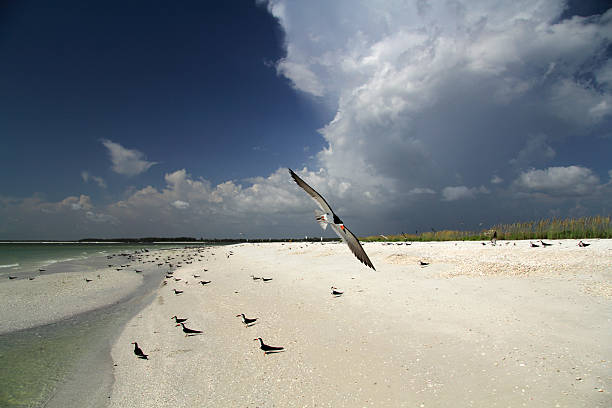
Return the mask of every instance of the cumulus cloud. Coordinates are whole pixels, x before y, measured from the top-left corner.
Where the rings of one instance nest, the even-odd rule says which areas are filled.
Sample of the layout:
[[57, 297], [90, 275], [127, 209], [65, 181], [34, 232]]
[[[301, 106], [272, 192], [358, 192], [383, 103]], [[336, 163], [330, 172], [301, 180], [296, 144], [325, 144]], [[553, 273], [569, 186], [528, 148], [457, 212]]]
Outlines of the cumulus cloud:
[[128, 149], [119, 144], [103, 138], [102, 143], [107, 149], [112, 163], [112, 170], [119, 174], [130, 176], [134, 176], [144, 172], [157, 163], [155, 162], [150, 162], [145, 159], [144, 153], [134, 149]]
[[88, 183], [90, 179], [94, 181], [99, 187], [103, 188], [107, 188], [107, 185], [104, 179], [100, 177], [92, 175], [87, 171], [82, 171], [81, 173], [81, 177], [85, 183]]
[[593, 192], [599, 186], [600, 178], [589, 169], [581, 166], [568, 166], [566, 167], [550, 167], [542, 170], [532, 169], [522, 173], [514, 183], [515, 188], [525, 192], [539, 193], [556, 196], [572, 196], [588, 194]]
[[170, 204], [177, 209], [184, 209], [188, 208], [190, 204], [187, 202], [179, 200], [176, 200]]

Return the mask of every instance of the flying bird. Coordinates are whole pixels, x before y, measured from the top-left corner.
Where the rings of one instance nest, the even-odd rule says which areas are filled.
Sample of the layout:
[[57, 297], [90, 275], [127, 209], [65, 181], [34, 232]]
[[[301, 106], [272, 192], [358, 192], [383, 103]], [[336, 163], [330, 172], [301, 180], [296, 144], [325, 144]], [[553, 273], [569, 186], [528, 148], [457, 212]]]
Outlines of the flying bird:
[[296, 183], [310, 195], [323, 212], [317, 212], [316, 219], [321, 227], [325, 230], [328, 224], [334, 231], [348, 246], [358, 260], [374, 270], [375, 268], [357, 238], [344, 224], [331, 208], [324, 198], [289, 168], [290, 174]]

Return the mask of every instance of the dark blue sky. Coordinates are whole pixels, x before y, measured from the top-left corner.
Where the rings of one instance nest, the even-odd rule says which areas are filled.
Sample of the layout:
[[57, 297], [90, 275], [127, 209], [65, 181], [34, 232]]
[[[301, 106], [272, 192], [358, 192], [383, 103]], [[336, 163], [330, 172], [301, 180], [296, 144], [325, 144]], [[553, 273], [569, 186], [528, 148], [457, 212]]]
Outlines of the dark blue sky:
[[[275, 19], [262, 7], [248, 1], [202, 2], [142, 2], [17, 1], [3, 11], [0, 47], [3, 62], [0, 66], [1, 112], [0, 130], [4, 146], [0, 154], [3, 169], [17, 177], [0, 177], [0, 191], [23, 197], [41, 191], [50, 200], [59, 200], [67, 195], [83, 193], [79, 174], [83, 170], [112, 181], [111, 190], [123, 188], [134, 180], [115, 175], [109, 170], [107, 152], [99, 140], [106, 139], [144, 152], [148, 160], [160, 163], [141, 176], [138, 184], [159, 185], [165, 173], [182, 168], [216, 183], [274, 171], [280, 165], [300, 164], [308, 160], [304, 147], [315, 153], [324, 143], [317, 131], [329, 118], [291, 88], [288, 80], [278, 76], [273, 65], [283, 54], [283, 34]], [[86, 193], [95, 196], [100, 193], [91, 185]]]
[[480, 2], [443, 0], [371, 2], [366, 0], [156, 1], [24, 1], [2, 2], [0, 15], [0, 239], [76, 239], [88, 236], [302, 236], [322, 233], [312, 217], [313, 204], [289, 177], [285, 167], [291, 167], [323, 194], [356, 235], [450, 228], [470, 228], [538, 218], [611, 214], [612, 208], [612, 10], [607, 1], [524, 0]]

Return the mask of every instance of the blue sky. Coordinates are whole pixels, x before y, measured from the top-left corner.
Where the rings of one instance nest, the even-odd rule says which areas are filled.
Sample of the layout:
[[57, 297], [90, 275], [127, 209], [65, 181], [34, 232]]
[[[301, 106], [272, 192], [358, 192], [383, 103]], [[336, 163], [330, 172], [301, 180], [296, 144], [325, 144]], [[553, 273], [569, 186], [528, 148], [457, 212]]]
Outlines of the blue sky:
[[85, 237], [154, 236], [256, 237], [320, 235], [308, 197], [293, 184], [285, 168], [292, 167], [324, 195], [351, 229], [359, 235], [446, 228], [468, 228], [552, 216], [608, 215], [612, 209], [612, 58], [612, 13], [602, 1], [568, 3], [554, 0], [504, 2], [444, 1], [327, 1], [298, 2], [271, 0], [212, 2], [14, 2], [0, 10], [0, 171], [0, 239], [76, 239]]

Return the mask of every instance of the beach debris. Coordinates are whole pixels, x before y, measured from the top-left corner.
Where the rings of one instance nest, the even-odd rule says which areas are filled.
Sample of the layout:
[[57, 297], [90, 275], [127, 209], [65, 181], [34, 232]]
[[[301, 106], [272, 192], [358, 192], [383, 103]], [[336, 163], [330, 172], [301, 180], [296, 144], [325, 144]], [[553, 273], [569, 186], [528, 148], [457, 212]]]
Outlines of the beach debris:
[[148, 360], [148, 355], [144, 354], [144, 353], [140, 347], [139, 347], [137, 342], [133, 342], [130, 344], [134, 344], [134, 354], [139, 358]]
[[242, 317], [242, 320], [245, 325], [245, 327], [248, 327], [254, 324], [257, 320], [257, 318], [248, 318], [243, 314], [239, 314], [235, 316], [238, 317]]
[[316, 219], [321, 227], [324, 231], [329, 224], [334, 231], [348, 246], [351, 251], [357, 258], [361, 262], [374, 270], [376, 270], [357, 238], [344, 224], [331, 208], [324, 198], [289, 168], [290, 175], [298, 185], [307, 192], [320, 208], [320, 212], [316, 211]]
[[259, 340], [260, 344], [260, 349], [264, 351], [264, 355], [281, 352], [284, 351], [284, 347], [280, 347], [270, 346], [264, 343], [261, 337], [257, 338], [253, 340], [255, 341]]
[[185, 337], [190, 336], [191, 336], [203, 333], [202, 331], [198, 330], [196, 330], [185, 327], [184, 323], [179, 323], [175, 326], [181, 326], [184, 333], [185, 333]]

